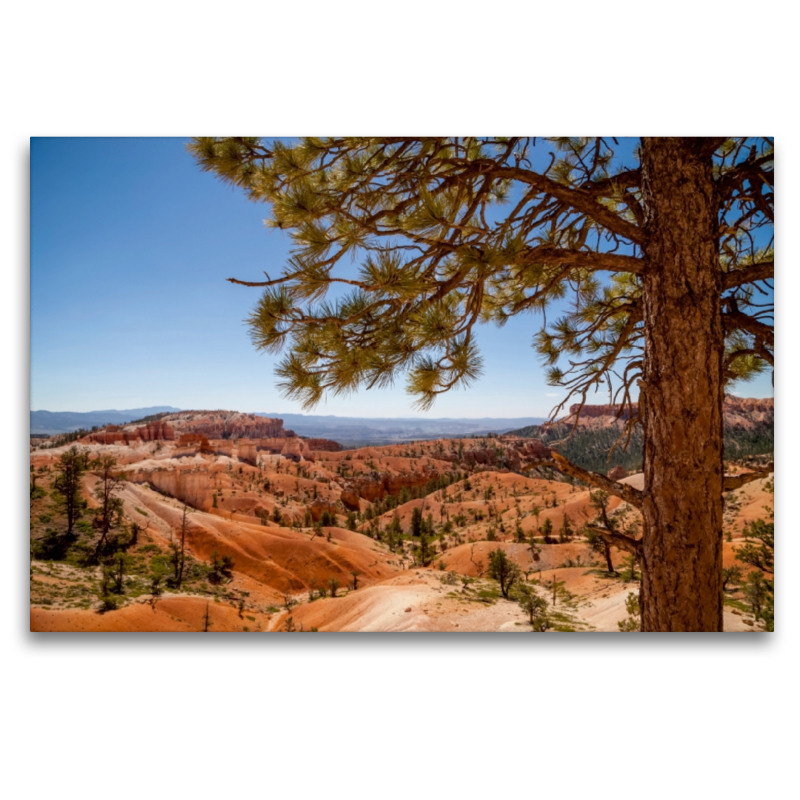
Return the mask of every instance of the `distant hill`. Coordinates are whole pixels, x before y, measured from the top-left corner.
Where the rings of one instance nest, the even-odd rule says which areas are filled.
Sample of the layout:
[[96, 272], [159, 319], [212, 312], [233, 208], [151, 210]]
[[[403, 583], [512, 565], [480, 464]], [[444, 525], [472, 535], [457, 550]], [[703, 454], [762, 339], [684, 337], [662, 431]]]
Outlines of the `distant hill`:
[[275, 412], [255, 412], [260, 416], [283, 419], [285, 426], [302, 436], [332, 439], [347, 447], [384, 444], [394, 444], [418, 440], [442, 438], [453, 438], [490, 433], [502, 433], [525, 426], [544, 423], [545, 419], [541, 417], [503, 418], [368, 418], [294, 414]]
[[[509, 433], [513, 435], [540, 439], [548, 445], [561, 441], [558, 451], [578, 465], [597, 472], [605, 473], [613, 466], [620, 465], [630, 472], [641, 470], [643, 443], [641, 428], [636, 428], [624, 453], [619, 446], [609, 460], [608, 454], [623, 430], [624, 422], [614, 419], [616, 407], [587, 405], [582, 409], [577, 429], [570, 438], [577, 406], [570, 408], [570, 416], [559, 423], [526, 426]], [[774, 452], [774, 400], [729, 397], [725, 401], [723, 419], [724, 428], [725, 458], [737, 459]]]
[[[452, 438], [490, 433], [503, 433], [513, 429], [544, 423], [544, 417], [498, 418], [368, 418], [313, 415], [273, 412], [256, 412], [257, 416], [283, 420], [285, 427], [304, 437], [332, 439], [347, 447], [363, 446], [369, 444], [393, 444], [425, 439]], [[169, 406], [158, 406], [147, 408], [82, 412], [30, 411], [30, 433], [50, 435], [111, 424], [120, 425], [161, 413], [174, 413], [182, 410]]]
[[110, 424], [120, 425], [152, 415], [167, 412], [176, 412], [181, 409], [168, 406], [155, 406], [155, 407], [121, 410], [102, 410], [86, 412], [55, 412], [40, 410], [30, 412], [30, 433], [48, 435], [71, 432], [80, 429], [90, 429], [95, 426], [102, 426]]

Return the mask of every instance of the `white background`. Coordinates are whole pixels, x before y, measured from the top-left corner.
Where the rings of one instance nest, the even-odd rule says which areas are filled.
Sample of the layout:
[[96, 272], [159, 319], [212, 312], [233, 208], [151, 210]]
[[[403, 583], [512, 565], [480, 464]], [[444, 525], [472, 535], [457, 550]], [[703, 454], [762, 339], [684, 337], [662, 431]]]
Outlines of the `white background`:
[[[796, 238], [798, 169], [796, 26], [776, 5], [737, 2], [607, 3], [361, 3], [158, 3], [44, 2], [6, 7], [0, 34], [4, 100], [2, 205], [5, 459], [1, 462], [8, 523], [3, 528], [2, 725], [5, 791], [10, 798], [202, 798], [222, 795], [300, 798], [542, 796], [561, 798], [791, 796], [797, 710], [797, 528], [794, 509], [796, 430], [791, 418], [796, 378]], [[270, 636], [34, 635], [28, 632], [26, 516], [29, 353], [28, 138], [34, 135], [190, 135], [205, 134], [697, 134], [776, 135], [778, 165], [778, 321], [782, 366], [778, 404], [778, 633], [768, 636]]]

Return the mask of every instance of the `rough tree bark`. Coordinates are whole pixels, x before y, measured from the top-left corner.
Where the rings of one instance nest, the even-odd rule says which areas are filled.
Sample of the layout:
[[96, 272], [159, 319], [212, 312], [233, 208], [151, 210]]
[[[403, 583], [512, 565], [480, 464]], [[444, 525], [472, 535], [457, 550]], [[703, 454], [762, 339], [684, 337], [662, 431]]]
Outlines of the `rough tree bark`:
[[719, 267], [717, 206], [708, 140], [681, 138], [642, 138], [641, 154], [646, 241], [643, 251], [649, 265], [643, 277], [645, 352], [640, 400], [643, 406], [645, 496], [642, 509], [644, 529], [642, 556], [641, 616], [643, 631], [722, 631], [722, 614], [723, 368], [724, 343], [720, 299], [722, 275]]
[[613, 564], [610, 550], [610, 546], [604, 542], [604, 554], [607, 564], [607, 572], [611, 575], [616, 575], [616, 571]]

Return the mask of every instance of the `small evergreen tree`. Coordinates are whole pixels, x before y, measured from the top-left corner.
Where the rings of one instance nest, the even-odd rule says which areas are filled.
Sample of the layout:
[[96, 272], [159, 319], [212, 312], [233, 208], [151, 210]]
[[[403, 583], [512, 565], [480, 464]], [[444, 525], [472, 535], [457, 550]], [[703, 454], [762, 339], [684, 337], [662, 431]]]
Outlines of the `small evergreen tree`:
[[[85, 469], [85, 456], [74, 445], [61, 455], [56, 466], [57, 475], [54, 483], [54, 487], [58, 493], [57, 501], [63, 505], [67, 519], [66, 537], [72, 540], [74, 524], [82, 516], [83, 504], [80, 495], [80, 479]], [[31, 490], [31, 496], [35, 491], [35, 475], [32, 475]]]
[[490, 554], [489, 559], [488, 576], [498, 581], [502, 595], [505, 599], [509, 599], [509, 592], [514, 584], [520, 577], [520, 571], [516, 564], [508, 558], [506, 554], [502, 549], [498, 548]]
[[637, 558], [635, 554], [630, 554], [623, 558], [623, 563], [627, 570], [623, 577], [624, 581], [635, 581], [639, 579], [639, 577], [636, 572]]
[[[774, 522], [758, 519], [744, 527], [745, 536], [755, 538], [755, 542], [748, 541], [744, 546], [736, 550], [736, 558], [744, 563], [757, 568], [761, 572], [749, 574], [743, 591], [756, 617], [764, 622], [767, 631], [774, 631]], [[770, 481], [766, 486], [767, 490], [774, 492], [774, 482]]]
[[769, 593], [767, 582], [761, 573], [755, 571], [748, 574], [744, 584], [743, 591], [745, 597], [751, 608], [753, 615], [758, 619], [762, 619], [762, 612], [767, 604], [767, 600]]
[[187, 517], [188, 507], [184, 504], [183, 508], [179, 544], [176, 540], [171, 541], [170, 546], [172, 553], [173, 572], [172, 585], [176, 588], [180, 588], [182, 584], [185, 566], [185, 550], [187, 530]]
[[626, 610], [629, 616], [625, 620], [618, 622], [618, 627], [621, 632], [637, 632], [641, 630], [641, 624], [639, 598], [637, 594], [629, 592], [625, 601]]
[[726, 591], [729, 583], [733, 584], [737, 584], [741, 581], [742, 575], [742, 569], [736, 565], [723, 569], [723, 586], [722, 584], [723, 591]]
[[422, 531], [423, 523], [423, 518], [422, 513], [419, 507], [415, 507], [412, 512], [411, 521], [411, 535], [414, 537], [419, 537]]
[[535, 503], [531, 509], [531, 512], [536, 520], [536, 529], [539, 530], [540, 528], [540, 515], [542, 510], [543, 510], [541, 506]]
[[114, 591], [117, 595], [123, 593], [123, 583], [125, 574], [130, 564], [130, 557], [123, 553], [118, 553], [115, 557], [113, 563]]
[[617, 576], [618, 574], [614, 567], [611, 555], [610, 545], [605, 539], [587, 525], [585, 525], [584, 530], [588, 545], [592, 551], [604, 556], [606, 563], [607, 573], [612, 576]]
[[774, 523], [760, 518], [746, 525], [743, 530], [746, 539], [753, 538], [755, 542], [748, 541], [741, 547], [736, 549], [735, 554], [736, 559], [744, 563], [757, 568], [763, 572], [774, 572]]
[[556, 579], [555, 573], [548, 583], [548, 589], [552, 591], [552, 605], [555, 607], [557, 603], [557, 595], [558, 591], [565, 585], [565, 581]]
[[546, 600], [536, 595], [532, 589], [527, 586], [522, 586], [519, 592], [519, 603], [524, 612], [528, 614], [531, 627], [534, 632], [544, 632], [550, 627], [550, 623], [547, 613], [548, 604]]
[[108, 534], [113, 522], [113, 516], [116, 506], [115, 495], [121, 488], [121, 484], [124, 479], [124, 474], [118, 475], [114, 473], [118, 461], [109, 454], [103, 454], [91, 464], [97, 471], [99, 482], [93, 496], [101, 503], [98, 511], [101, 523], [101, 536], [97, 543], [93, 558], [93, 562], [97, 561], [108, 539]]
[[160, 558], [151, 560], [149, 577], [150, 583], [150, 593], [155, 596], [161, 595], [161, 583], [168, 573], [169, 570], [167, 564]]
[[569, 542], [572, 538], [574, 532], [567, 514], [565, 513], [563, 517], [562, 525], [559, 529], [559, 542], [564, 543]]

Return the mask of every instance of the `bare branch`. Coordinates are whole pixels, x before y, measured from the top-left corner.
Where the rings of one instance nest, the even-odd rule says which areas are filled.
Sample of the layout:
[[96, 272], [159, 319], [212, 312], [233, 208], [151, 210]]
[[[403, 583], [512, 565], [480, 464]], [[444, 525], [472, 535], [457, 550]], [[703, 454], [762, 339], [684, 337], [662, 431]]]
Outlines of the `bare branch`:
[[723, 487], [723, 491], [731, 491], [737, 489], [754, 481], [767, 477], [774, 472], [774, 465], [770, 464], [763, 470], [756, 471], [733, 476], [729, 475], [724, 476]]
[[589, 525], [588, 529], [600, 536], [609, 544], [629, 552], [640, 557], [642, 550], [642, 539], [635, 539], [624, 534], [612, 531], [606, 528], [597, 526]]
[[529, 468], [536, 466], [549, 466], [554, 467], [561, 472], [576, 478], [619, 498], [638, 509], [642, 509], [643, 499], [643, 493], [629, 485], [616, 482], [598, 473], [583, 469], [555, 451], [550, 450], [550, 458], [537, 459], [525, 466]]

